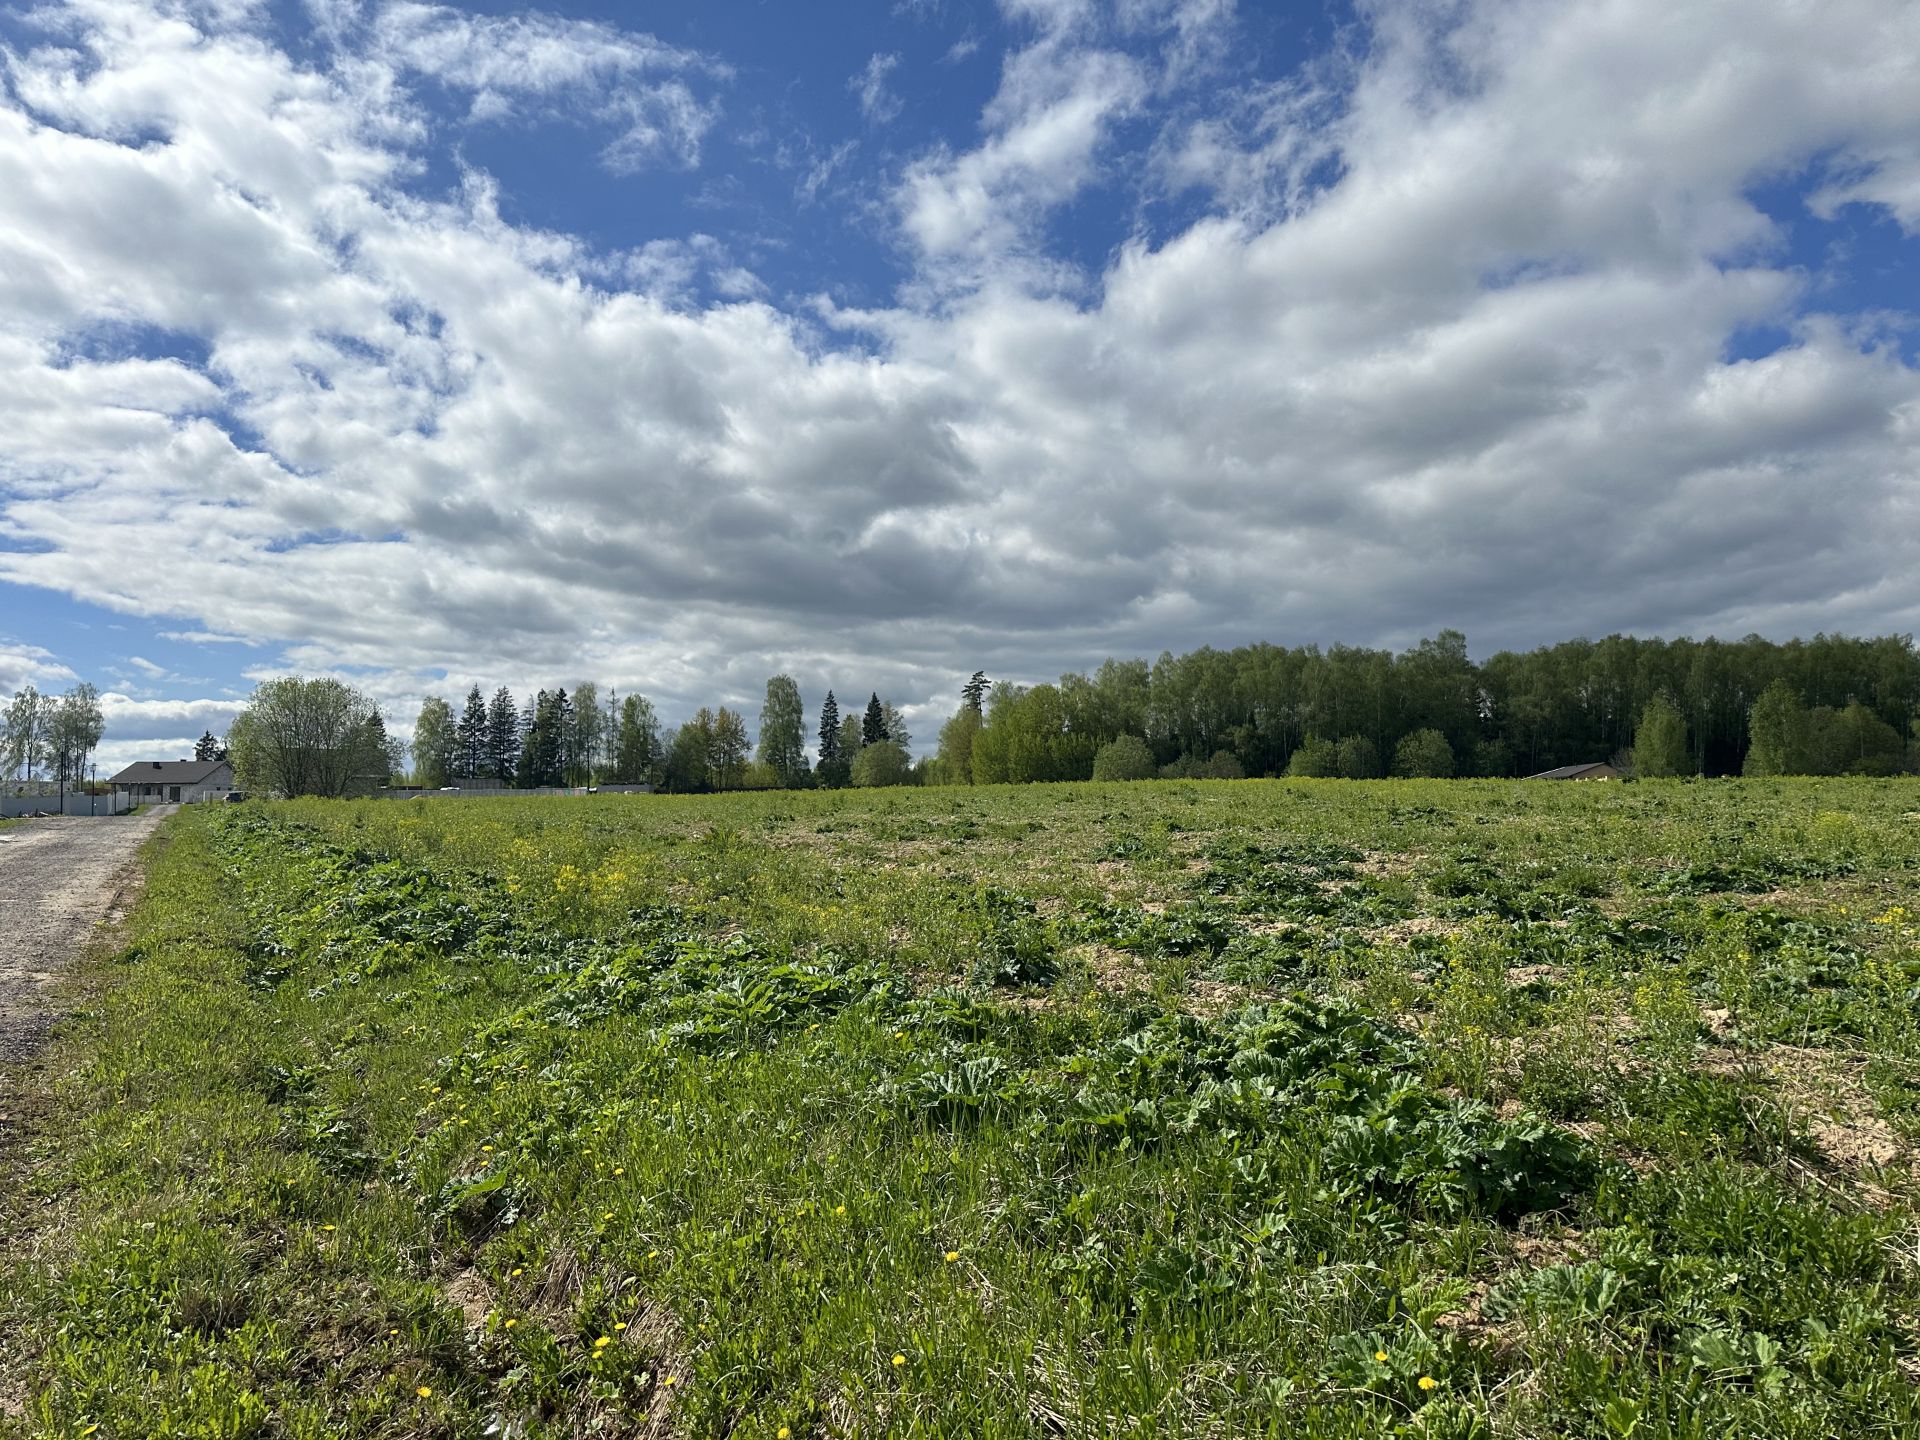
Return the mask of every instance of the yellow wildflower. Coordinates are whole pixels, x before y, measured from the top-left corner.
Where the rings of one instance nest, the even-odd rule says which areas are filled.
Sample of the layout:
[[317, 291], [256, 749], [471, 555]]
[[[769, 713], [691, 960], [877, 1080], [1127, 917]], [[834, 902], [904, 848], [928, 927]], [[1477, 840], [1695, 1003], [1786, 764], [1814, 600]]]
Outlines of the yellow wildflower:
[[1376, 1362], [1383, 1363], [1387, 1362], [1388, 1356], [1384, 1350], [1375, 1351], [1374, 1357]]
[[906, 1363], [906, 1357], [901, 1353], [895, 1353], [892, 1358], [892, 1364], [896, 1367], [904, 1366]]
[[944, 1253], [944, 1260], [948, 1263], [955, 1263], [959, 1258], [959, 1252], [954, 1250], [949, 1250]]
[[1431, 1375], [1422, 1375], [1417, 1382], [1419, 1388], [1424, 1391], [1430, 1391], [1436, 1388], [1438, 1383]]
[[433, 1392], [430, 1386], [422, 1385], [417, 1387], [416, 1393], [419, 1398], [430, 1398]]

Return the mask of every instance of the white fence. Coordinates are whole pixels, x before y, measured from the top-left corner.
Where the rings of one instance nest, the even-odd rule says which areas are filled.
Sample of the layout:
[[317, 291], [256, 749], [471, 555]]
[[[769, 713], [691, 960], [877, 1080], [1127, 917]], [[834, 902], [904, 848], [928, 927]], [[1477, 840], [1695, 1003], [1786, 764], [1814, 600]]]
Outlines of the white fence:
[[98, 795], [70, 794], [65, 797], [64, 808], [59, 794], [0, 796], [0, 819], [35, 814], [64, 814], [70, 816], [105, 816], [121, 814], [132, 808], [132, 802], [123, 794]]

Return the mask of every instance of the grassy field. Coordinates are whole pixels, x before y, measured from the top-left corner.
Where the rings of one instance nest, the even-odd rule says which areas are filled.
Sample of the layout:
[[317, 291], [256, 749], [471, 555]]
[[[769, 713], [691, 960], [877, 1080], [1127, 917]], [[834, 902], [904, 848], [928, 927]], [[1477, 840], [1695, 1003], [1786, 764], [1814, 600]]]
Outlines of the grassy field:
[[1909, 781], [1602, 784], [1259, 782], [675, 798], [507, 799], [199, 807], [168, 822], [143, 900], [52, 1057], [38, 1138], [8, 1153], [4, 1429], [44, 1436], [1605, 1436], [1901, 1436], [1920, 1433], [1920, 1193], [1909, 1165], [1920, 1120], [1920, 787]]

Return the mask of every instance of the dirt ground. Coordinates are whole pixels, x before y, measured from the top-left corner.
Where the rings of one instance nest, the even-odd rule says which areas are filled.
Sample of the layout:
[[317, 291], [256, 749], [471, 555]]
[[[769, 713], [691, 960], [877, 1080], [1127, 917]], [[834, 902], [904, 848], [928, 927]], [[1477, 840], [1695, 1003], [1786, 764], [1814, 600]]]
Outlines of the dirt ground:
[[[0, 1064], [27, 1059], [57, 1015], [53, 989], [64, 967], [83, 950], [97, 923], [107, 917], [136, 878], [132, 866], [135, 851], [173, 807], [157, 807], [130, 817], [75, 817], [26, 820], [0, 825]], [[4, 1081], [0, 1083], [0, 1111], [6, 1108]]]

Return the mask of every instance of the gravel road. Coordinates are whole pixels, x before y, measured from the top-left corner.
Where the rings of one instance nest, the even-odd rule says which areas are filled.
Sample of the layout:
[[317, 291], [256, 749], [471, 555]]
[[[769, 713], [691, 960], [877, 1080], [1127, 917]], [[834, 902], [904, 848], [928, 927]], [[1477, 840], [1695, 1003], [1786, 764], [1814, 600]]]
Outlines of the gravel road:
[[83, 950], [96, 924], [113, 910], [121, 893], [136, 879], [132, 864], [135, 851], [173, 807], [157, 807], [130, 817], [79, 817], [24, 820], [0, 825], [0, 1062], [17, 1061], [29, 1055], [57, 1014], [53, 987], [64, 967]]

